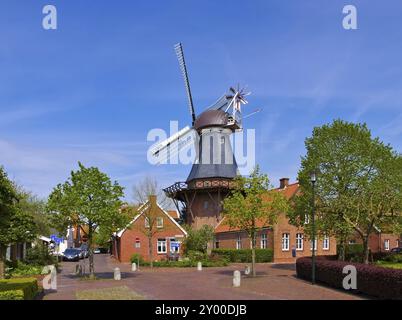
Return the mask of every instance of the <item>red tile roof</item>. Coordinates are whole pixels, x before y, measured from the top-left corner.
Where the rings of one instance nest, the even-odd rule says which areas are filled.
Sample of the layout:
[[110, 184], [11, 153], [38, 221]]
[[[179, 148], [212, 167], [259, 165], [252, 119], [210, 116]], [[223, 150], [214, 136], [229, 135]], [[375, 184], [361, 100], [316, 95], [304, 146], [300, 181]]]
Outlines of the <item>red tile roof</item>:
[[[296, 183], [290, 184], [289, 185], [282, 189], [279, 188], [273, 189], [274, 191], [283, 192], [284, 196], [288, 199], [290, 199], [298, 192], [299, 188], [299, 184], [297, 181]], [[215, 228], [215, 233], [231, 232], [238, 231], [241, 229], [239, 228], [232, 228], [227, 224], [225, 222], [225, 218], [223, 218]], [[267, 224], [266, 224], [264, 220], [258, 220], [257, 223], [257, 227], [260, 228], [266, 228], [271, 227]], [[268, 197], [264, 197], [268, 202]]]
[[174, 219], [180, 219], [180, 215], [178, 211], [176, 210], [167, 210], [167, 213]]

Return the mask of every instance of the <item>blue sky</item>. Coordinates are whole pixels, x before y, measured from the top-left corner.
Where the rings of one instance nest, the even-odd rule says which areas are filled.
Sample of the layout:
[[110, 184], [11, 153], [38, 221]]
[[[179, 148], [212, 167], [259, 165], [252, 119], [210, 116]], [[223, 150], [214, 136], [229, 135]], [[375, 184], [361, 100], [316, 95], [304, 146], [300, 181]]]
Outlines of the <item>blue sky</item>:
[[[52, 0], [42, 1], [0, 0], [0, 163], [17, 183], [45, 198], [56, 184], [65, 180], [78, 161], [97, 166], [126, 187], [126, 198], [131, 201], [131, 187], [145, 175], [155, 176], [163, 187], [186, 178], [190, 170], [188, 166], [152, 166], [147, 163], [146, 152], [151, 143], [146, 142], [147, 131], [154, 128], [169, 129], [169, 120], [178, 120], [181, 128], [190, 123], [184, 88], [172, 45], [180, 41], [184, 46], [197, 114], [213, 102], [233, 84], [247, 85], [252, 94], [249, 98], [250, 111], [262, 106], [263, 112], [246, 120], [245, 127], [256, 129], [256, 160], [277, 186], [279, 177], [288, 177], [294, 182], [304, 149], [304, 139], [311, 134], [312, 128], [339, 118], [350, 121], [366, 122], [374, 134], [401, 152], [402, 143], [402, 1], [339, 1], [335, 0], [277, 1], [193, 1], [189, 0], [149, 1], [106, 1]], [[47, 4], [55, 4], [58, 10], [58, 31], [45, 31], [42, 27], [42, 7]], [[357, 7], [358, 30], [343, 30], [342, 25], [342, 7], [350, 3]]]

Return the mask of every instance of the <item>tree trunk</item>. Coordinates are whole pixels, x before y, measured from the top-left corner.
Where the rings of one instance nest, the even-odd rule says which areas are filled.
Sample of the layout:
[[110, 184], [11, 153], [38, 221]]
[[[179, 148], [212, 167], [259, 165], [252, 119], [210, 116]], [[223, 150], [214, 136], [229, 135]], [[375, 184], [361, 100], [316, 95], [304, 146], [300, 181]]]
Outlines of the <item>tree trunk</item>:
[[367, 236], [363, 236], [363, 263], [365, 264], [369, 264], [369, 249], [368, 247], [369, 235], [365, 235]]
[[256, 275], [256, 263], [255, 258], [256, 240], [256, 236], [255, 233], [252, 237], [252, 276], [255, 277]]
[[343, 239], [341, 239], [339, 244], [338, 251], [338, 260], [343, 261], [345, 261], [345, 240]]
[[150, 261], [150, 267], [153, 268], [153, 251], [152, 240], [152, 236], [148, 236], [149, 253]]
[[94, 259], [92, 247], [93, 229], [91, 222], [90, 221], [88, 228], [88, 241], [89, 259], [89, 268], [90, 278], [95, 278], [94, 263]]
[[6, 254], [6, 250], [7, 250], [5, 246], [1, 245], [0, 246], [0, 279], [4, 279], [5, 275], [5, 270]]

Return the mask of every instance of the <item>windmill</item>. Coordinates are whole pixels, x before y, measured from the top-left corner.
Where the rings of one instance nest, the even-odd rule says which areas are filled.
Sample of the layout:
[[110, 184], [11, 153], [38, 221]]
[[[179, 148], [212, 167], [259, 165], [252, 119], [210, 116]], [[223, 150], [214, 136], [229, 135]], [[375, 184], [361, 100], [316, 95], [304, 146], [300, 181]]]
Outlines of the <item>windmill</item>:
[[151, 151], [153, 156], [165, 159], [194, 144], [196, 151], [196, 157], [190, 173], [185, 182], [177, 182], [164, 190], [167, 196], [172, 198], [178, 210], [183, 213], [185, 222], [198, 228], [206, 224], [214, 226], [220, 221], [222, 208], [220, 203], [229, 192], [233, 184], [233, 180], [239, 173], [237, 164], [231, 147], [230, 136], [235, 132], [243, 130], [242, 119], [261, 111], [257, 110], [245, 117], [242, 116], [242, 106], [248, 104], [246, 97], [250, 94], [245, 89], [230, 87], [227, 93], [223, 94], [217, 101], [197, 116], [195, 111], [182, 44], [175, 44], [175, 48], [186, 90], [189, 110], [191, 118], [191, 126], [187, 126], [164, 141], [155, 146]]

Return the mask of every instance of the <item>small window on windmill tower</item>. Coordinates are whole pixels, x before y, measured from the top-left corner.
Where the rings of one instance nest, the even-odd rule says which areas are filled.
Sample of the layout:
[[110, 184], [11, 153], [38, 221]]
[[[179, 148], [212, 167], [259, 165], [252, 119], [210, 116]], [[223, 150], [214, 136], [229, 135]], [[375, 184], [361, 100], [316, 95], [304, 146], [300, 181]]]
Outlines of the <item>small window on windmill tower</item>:
[[206, 201], [204, 201], [204, 209], [208, 209], [209, 205], [209, 203], [206, 199]]

